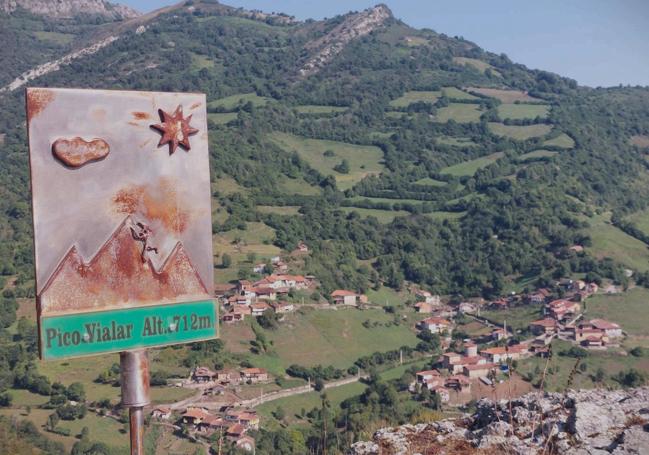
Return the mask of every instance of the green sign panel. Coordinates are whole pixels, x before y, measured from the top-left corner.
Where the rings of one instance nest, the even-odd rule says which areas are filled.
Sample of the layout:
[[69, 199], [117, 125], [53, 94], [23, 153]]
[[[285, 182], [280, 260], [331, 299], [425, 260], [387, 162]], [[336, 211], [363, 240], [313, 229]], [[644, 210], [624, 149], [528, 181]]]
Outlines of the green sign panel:
[[214, 338], [218, 336], [217, 305], [212, 301], [196, 301], [198, 302], [172, 304], [55, 316], [43, 317], [41, 321], [41, 354], [43, 359], [56, 359], [96, 354], [141, 348], [191, 342]]

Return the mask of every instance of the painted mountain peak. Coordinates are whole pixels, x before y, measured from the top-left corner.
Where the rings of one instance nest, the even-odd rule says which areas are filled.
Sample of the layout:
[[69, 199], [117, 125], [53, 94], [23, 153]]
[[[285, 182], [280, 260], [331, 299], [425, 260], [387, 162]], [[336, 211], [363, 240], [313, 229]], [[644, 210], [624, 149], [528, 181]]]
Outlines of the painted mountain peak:
[[142, 256], [142, 244], [135, 239], [132, 232], [133, 220], [127, 216], [90, 261], [85, 261], [79, 253], [76, 246], [72, 246], [57, 267], [39, 296], [39, 307], [42, 315], [67, 311], [96, 310], [119, 307], [138, 306], [144, 304], [205, 298], [209, 293], [193, 265], [181, 242], [177, 243], [160, 267], [156, 269], [150, 258]]

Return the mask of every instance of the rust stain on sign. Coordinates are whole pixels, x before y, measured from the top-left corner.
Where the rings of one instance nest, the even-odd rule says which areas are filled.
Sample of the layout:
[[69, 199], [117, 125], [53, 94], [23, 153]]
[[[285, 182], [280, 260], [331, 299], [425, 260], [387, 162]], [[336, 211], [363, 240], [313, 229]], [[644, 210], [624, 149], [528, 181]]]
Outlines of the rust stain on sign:
[[39, 115], [54, 99], [54, 93], [50, 90], [42, 88], [29, 88], [26, 90], [27, 114], [28, 122]]
[[133, 117], [137, 120], [149, 120], [151, 117], [150, 113], [137, 111], [132, 113]]
[[194, 267], [181, 242], [177, 243], [160, 268], [156, 269], [152, 261], [147, 258], [143, 263], [141, 251], [130, 230], [136, 224], [128, 216], [94, 256], [88, 261], [84, 261], [75, 245], [67, 253], [40, 294], [41, 310], [46, 313], [57, 313], [72, 310], [88, 310], [146, 303], [157, 303], [172, 300], [179, 297], [190, 299], [206, 295], [208, 291]]
[[79, 137], [71, 139], [57, 139], [52, 146], [52, 152], [57, 159], [67, 166], [74, 168], [79, 168], [89, 163], [102, 160], [109, 154], [110, 150], [109, 144], [104, 139], [95, 139], [87, 141]]
[[166, 176], [151, 184], [129, 186], [118, 191], [113, 198], [113, 205], [116, 212], [122, 214], [139, 215], [148, 220], [159, 221], [167, 230], [177, 233], [183, 233], [191, 220], [191, 211], [183, 207], [178, 201], [179, 196], [176, 187], [178, 183]]

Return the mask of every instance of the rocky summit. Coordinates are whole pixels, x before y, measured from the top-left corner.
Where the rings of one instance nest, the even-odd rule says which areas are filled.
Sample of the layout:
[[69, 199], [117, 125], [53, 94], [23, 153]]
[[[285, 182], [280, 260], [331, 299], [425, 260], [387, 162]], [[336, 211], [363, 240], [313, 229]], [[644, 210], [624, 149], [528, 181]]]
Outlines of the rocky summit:
[[352, 445], [349, 455], [472, 454], [544, 454], [593, 455], [649, 454], [649, 387], [624, 390], [584, 390], [545, 394], [531, 393], [513, 401], [502, 400], [498, 402], [485, 399], [478, 401], [476, 413], [462, 418], [380, 429], [375, 432], [371, 441], [358, 442]]
[[103, 0], [0, 0], [0, 11], [7, 13], [12, 13], [18, 9], [23, 9], [35, 14], [53, 18], [70, 18], [81, 15], [101, 16], [113, 20], [121, 20], [139, 16], [138, 12], [126, 6], [122, 5], [113, 4]]

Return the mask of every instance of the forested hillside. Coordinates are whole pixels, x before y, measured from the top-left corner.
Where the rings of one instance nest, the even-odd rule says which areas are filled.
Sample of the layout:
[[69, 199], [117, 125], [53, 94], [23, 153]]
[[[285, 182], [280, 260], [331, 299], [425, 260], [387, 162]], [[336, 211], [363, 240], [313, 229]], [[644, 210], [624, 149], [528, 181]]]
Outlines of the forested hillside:
[[[299, 272], [317, 277], [322, 297], [335, 289], [396, 293], [412, 284], [444, 296], [495, 298], [511, 291], [530, 290], [571, 274], [628, 286], [632, 274], [637, 284], [649, 286], [649, 89], [639, 87], [587, 88], [559, 75], [528, 68], [467, 41], [430, 30], [416, 30], [394, 18], [385, 5], [320, 21], [299, 22], [285, 15], [245, 11], [210, 1], [190, 0], [178, 6], [127, 21], [46, 18], [21, 10], [0, 16], [0, 89], [34, 66], [59, 58], [112, 34], [119, 38], [91, 55], [83, 56], [27, 84], [37, 86], [205, 92], [208, 100], [216, 282], [223, 283], [249, 277], [253, 260], [293, 251], [301, 241], [311, 249]], [[23, 88], [0, 91], [0, 265], [2, 348], [0, 352], [0, 393], [12, 386], [35, 389], [47, 381], [36, 370], [35, 327], [26, 324], [16, 331], [17, 299], [34, 296], [29, 179]], [[372, 413], [384, 418], [407, 415], [388, 401], [376, 402], [374, 396], [391, 394], [374, 381], [364, 394], [346, 403], [344, 426], [360, 432]], [[214, 354], [199, 350], [190, 352], [194, 359]]]

